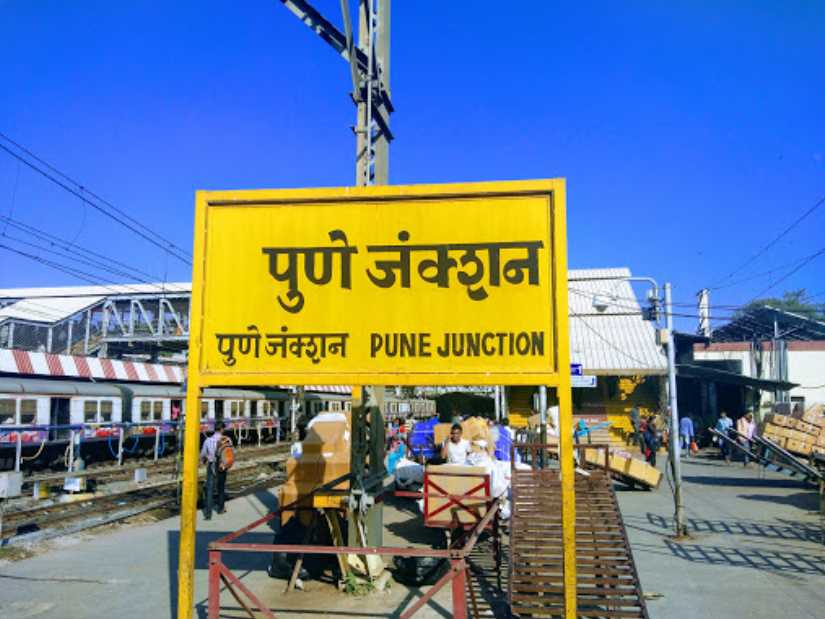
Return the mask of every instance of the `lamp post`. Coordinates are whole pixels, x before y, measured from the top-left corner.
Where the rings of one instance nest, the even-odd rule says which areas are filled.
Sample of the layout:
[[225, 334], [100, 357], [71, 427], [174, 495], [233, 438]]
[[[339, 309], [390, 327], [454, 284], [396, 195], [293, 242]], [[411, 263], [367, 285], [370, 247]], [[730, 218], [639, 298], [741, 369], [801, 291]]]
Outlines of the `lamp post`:
[[[664, 292], [665, 328], [664, 339], [667, 350], [667, 365], [669, 409], [671, 430], [669, 434], [670, 450], [670, 458], [674, 476], [675, 532], [677, 538], [685, 535], [684, 512], [682, 497], [681, 454], [679, 443], [679, 424], [675, 364], [675, 343], [673, 333], [673, 318], [671, 292], [671, 283], [665, 283], [663, 288]], [[652, 287], [648, 298], [656, 307], [663, 301], [659, 297], [659, 286], [655, 279], [648, 277], [624, 277], [616, 280], [629, 282], [638, 281], [650, 283]], [[594, 297], [594, 305], [598, 311], [603, 311], [607, 309], [607, 303]], [[615, 300], [617, 295], [611, 292], [607, 296]], [[654, 317], [658, 325], [659, 319], [657, 310]]]
[[675, 532], [677, 538], [686, 534], [684, 519], [682, 498], [681, 453], [679, 442], [679, 424], [675, 364], [675, 342], [673, 334], [673, 323], [671, 289], [670, 283], [664, 283], [664, 296], [666, 320], [668, 368], [668, 376], [671, 424], [670, 441], [671, 460], [674, 474]]

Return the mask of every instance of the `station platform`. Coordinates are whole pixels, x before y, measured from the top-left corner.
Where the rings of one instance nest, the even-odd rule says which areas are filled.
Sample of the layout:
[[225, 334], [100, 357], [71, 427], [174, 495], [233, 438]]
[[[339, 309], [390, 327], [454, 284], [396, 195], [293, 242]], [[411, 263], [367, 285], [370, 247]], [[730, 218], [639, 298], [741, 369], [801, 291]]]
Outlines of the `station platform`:
[[[707, 458], [693, 458], [683, 463], [685, 503], [690, 538], [680, 542], [671, 540], [673, 503], [666, 480], [655, 491], [629, 490], [617, 483], [617, 494], [651, 617], [674, 619], [701, 617], [778, 616], [819, 617], [824, 601], [821, 584], [825, 571], [825, 549], [817, 490], [781, 475]], [[105, 528], [51, 541], [33, 548], [34, 556], [17, 560], [6, 558], [20, 551], [14, 547], [0, 548], [0, 614], [4, 619], [59, 618], [63, 619], [152, 617], [162, 619], [175, 617], [178, 538], [178, 518], [156, 522]], [[284, 595], [285, 581], [270, 579], [265, 572], [268, 555], [241, 554], [226, 557], [231, 569], [281, 617], [392, 617], [423, 592], [393, 582], [390, 590], [356, 598], [338, 592], [332, 585], [307, 581], [305, 590]], [[231, 500], [227, 512], [205, 523], [199, 513], [195, 597], [199, 617], [206, 617], [208, 543], [259, 518], [277, 505], [275, 489]], [[413, 506], [391, 505], [385, 513], [385, 544], [426, 545], [432, 543]], [[434, 597], [418, 616], [447, 618], [452, 615], [449, 587]], [[221, 617], [244, 617], [229, 595], [224, 595]], [[250, 536], [250, 541], [272, 542], [271, 530], [265, 527]]]

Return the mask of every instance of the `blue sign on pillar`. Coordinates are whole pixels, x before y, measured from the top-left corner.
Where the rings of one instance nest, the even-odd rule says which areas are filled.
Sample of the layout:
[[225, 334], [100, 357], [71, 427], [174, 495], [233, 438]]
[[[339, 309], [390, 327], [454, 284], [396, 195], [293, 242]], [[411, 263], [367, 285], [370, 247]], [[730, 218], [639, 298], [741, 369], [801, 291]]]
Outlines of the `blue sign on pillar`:
[[583, 374], [582, 364], [576, 363], [571, 363], [570, 368], [571, 366], [571, 376], [582, 376]]

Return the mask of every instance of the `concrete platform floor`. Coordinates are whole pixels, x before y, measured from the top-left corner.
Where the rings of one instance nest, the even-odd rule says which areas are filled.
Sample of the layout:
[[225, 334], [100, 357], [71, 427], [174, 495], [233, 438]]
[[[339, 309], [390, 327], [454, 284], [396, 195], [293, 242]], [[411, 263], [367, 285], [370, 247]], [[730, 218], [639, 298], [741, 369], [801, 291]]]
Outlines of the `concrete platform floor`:
[[682, 619], [717, 617], [763, 617], [812, 618], [825, 616], [825, 533], [817, 491], [793, 478], [777, 473], [768, 473], [755, 465], [745, 468], [741, 462], [726, 465], [713, 455], [683, 460], [684, 502], [690, 538], [679, 542], [672, 541], [673, 500], [666, 478], [656, 492], [618, 490], [618, 498], [651, 616], [655, 618]]
[[[684, 463], [685, 499], [692, 539], [677, 543], [670, 539], [672, 500], [666, 480], [656, 492], [619, 490], [619, 498], [648, 602], [651, 617], [680, 619], [698, 617], [820, 617], [825, 606], [825, 554], [816, 492], [789, 478], [738, 465], [726, 466], [713, 460], [699, 459]], [[36, 556], [18, 561], [0, 560], [0, 618], [9, 619], [52, 617], [69, 619], [92, 618], [175, 617], [178, 521], [170, 519], [149, 524], [115, 528], [65, 538], [38, 549]], [[394, 584], [389, 591], [358, 598], [341, 595], [330, 585], [309, 582], [305, 591], [283, 596], [283, 581], [272, 581], [263, 572], [269, 557], [258, 555], [239, 555], [226, 561], [253, 591], [262, 592], [279, 617], [392, 617], [422, 592]], [[197, 616], [205, 617], [208, 542], [261, 516], [276, 504], [274, 492], [263, 492], [229, 502], [227, 514], [199, 523], [196, 581]], [[408, 538], [409, 543], [427, 544], [431, 538], [411, 524], [418, 518], [412, 511], [393, 509], [386, 515], [387, 544]], [[451, 617], [450, 593], [445, 590], [424, 610], [423, 617]], [[243, 617], [230, 595], [223, 594], [225, 617]], [[246, 537], [248, 541], [270, 543], [273, 531], [265, 528]]]

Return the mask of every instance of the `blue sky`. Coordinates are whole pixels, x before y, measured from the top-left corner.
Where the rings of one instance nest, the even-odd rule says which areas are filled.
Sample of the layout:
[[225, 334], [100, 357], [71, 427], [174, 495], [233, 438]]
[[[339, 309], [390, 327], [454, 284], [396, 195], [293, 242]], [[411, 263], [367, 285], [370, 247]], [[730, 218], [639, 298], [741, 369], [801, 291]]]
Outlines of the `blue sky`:
[[[818, 2], [475, 2], [395, 1], [392, 12], [392, 88], [396, 111], [389, 173], [393, 184], [559, 177], [568, 178], [569, 259], [572, 267], [628, 266], [637, 274], [673, 281], [675, 300], [690, 303], [699, 288], [719, 283], [825, 194], [825, 4]], [[194, 190], [348, 185], [353, 183], [353, 114], [347, 65], [275, 0], [179, 2], [175, 3], [0, 0], [1, 73], [0, 130], [177, 244], [191, 248]], [[188, 280], [189, 268], [117, 226], [0, 151], [0, 212], [140, 267], [167, 281]], [[825, 247], [825, 204], [766, 253], [724, 284], [781, 267]], [[83, 283], [21, 257], [0, 250], [0, 287]], [[783, 275], [788, 269], [712, 292], [712, 304], [744, 304]], [[769, 292], [805, 287], [825, 301], [825, 258], [821, 256]], [[316, 4], [333, 22], [341, 23], [338, 1], [317, 0]]]

